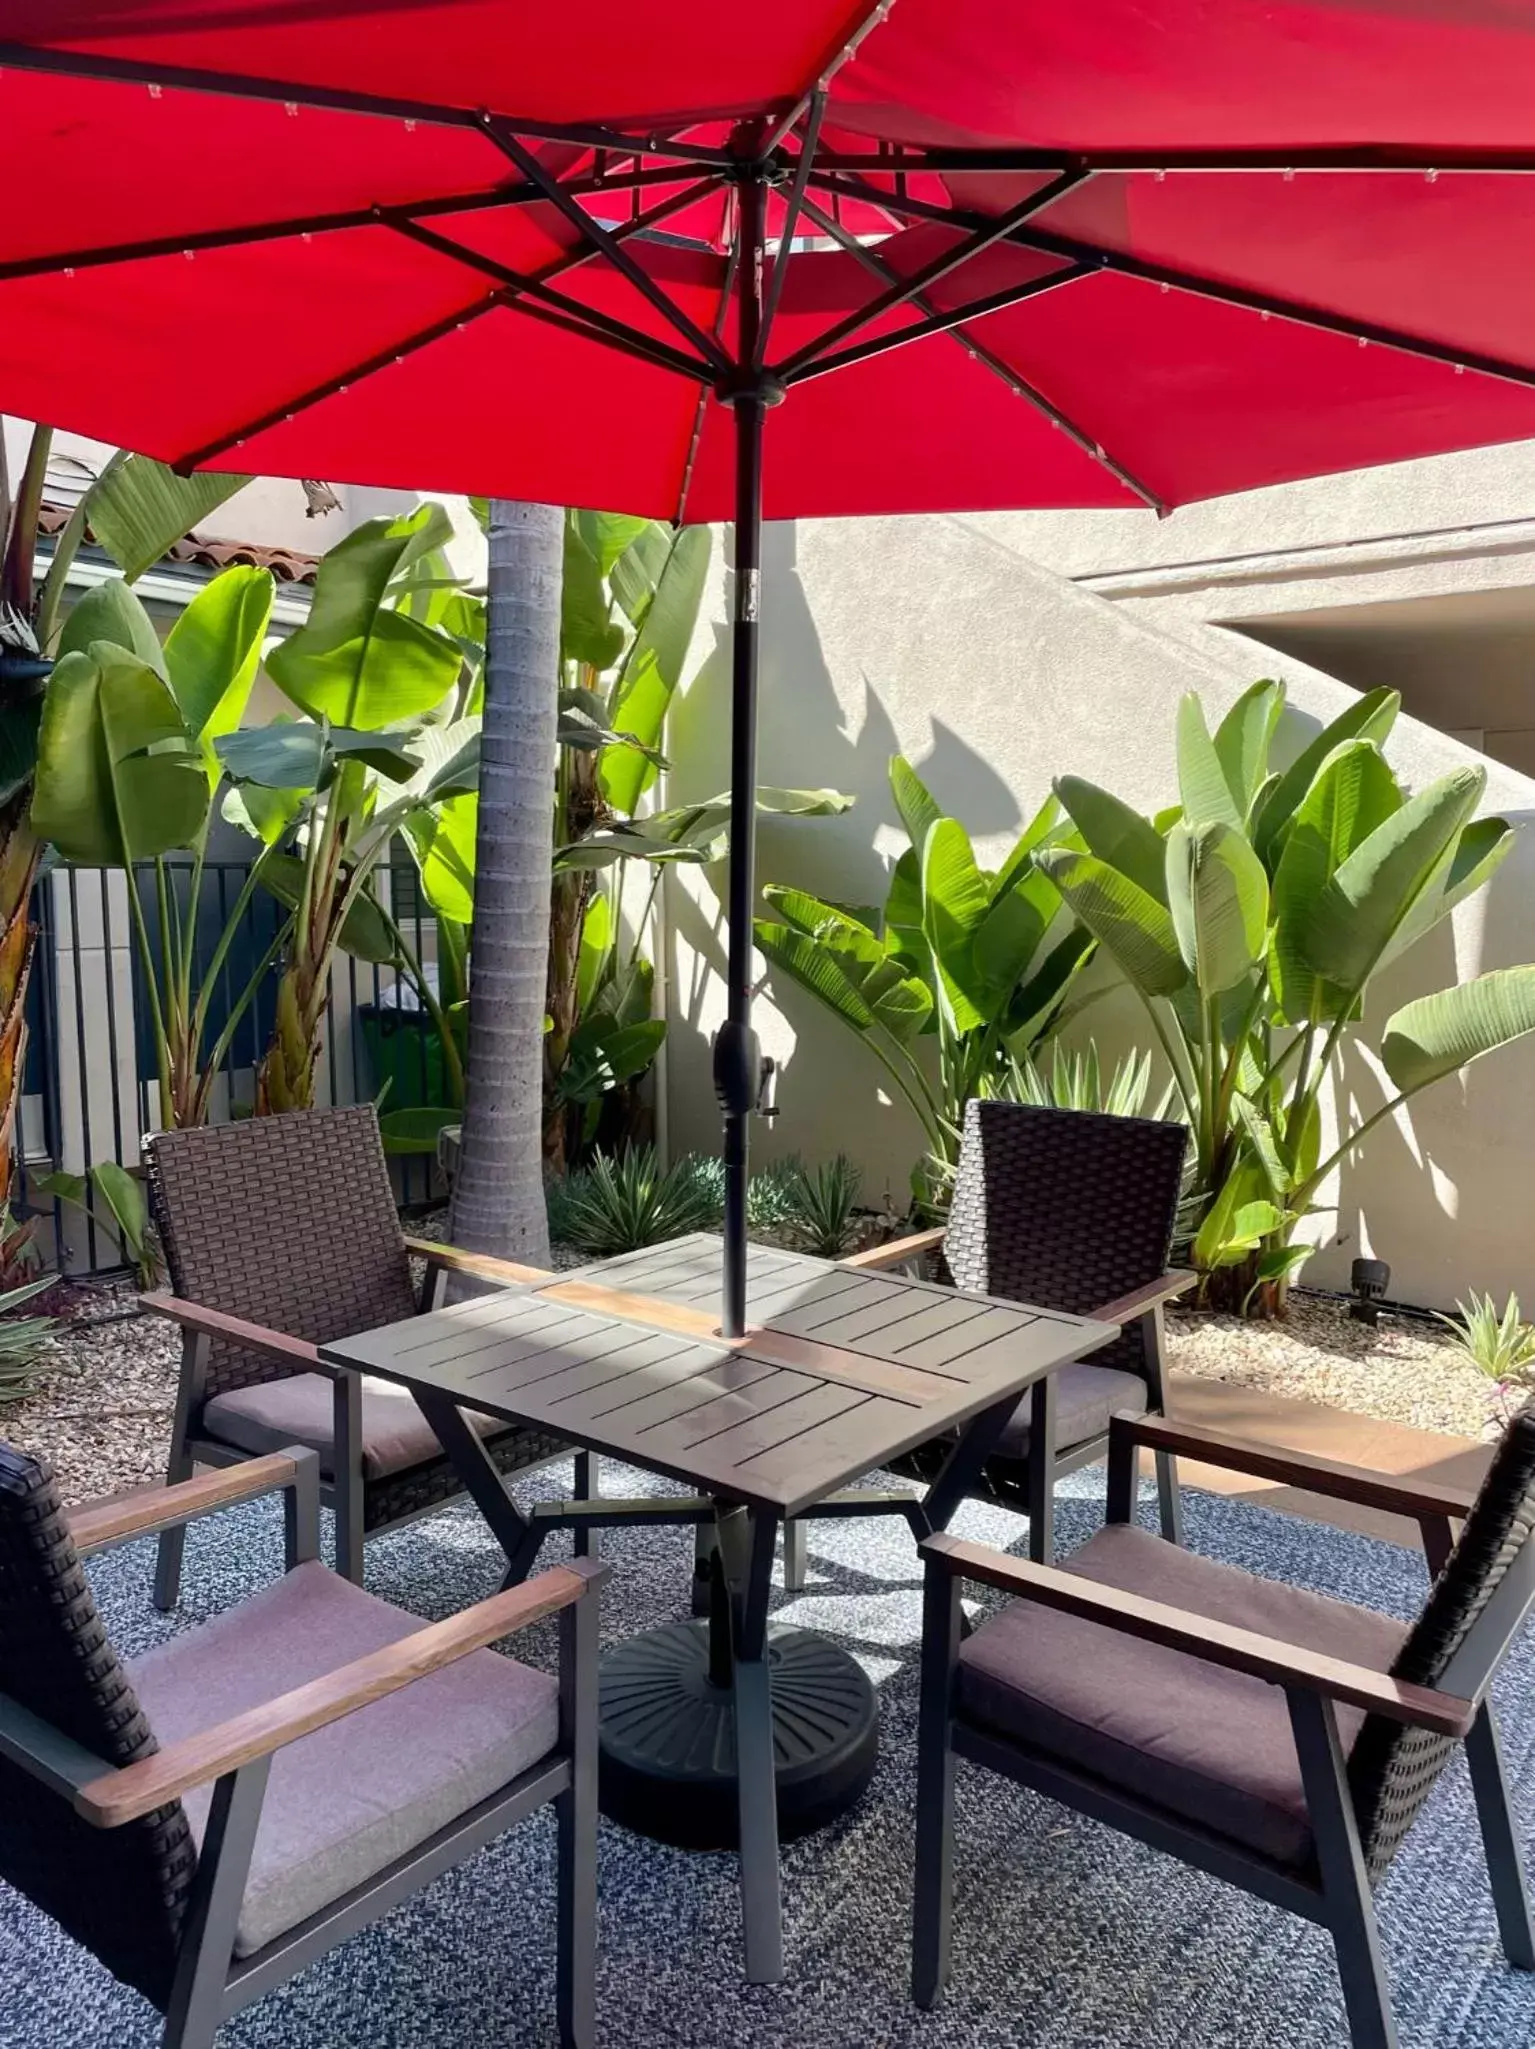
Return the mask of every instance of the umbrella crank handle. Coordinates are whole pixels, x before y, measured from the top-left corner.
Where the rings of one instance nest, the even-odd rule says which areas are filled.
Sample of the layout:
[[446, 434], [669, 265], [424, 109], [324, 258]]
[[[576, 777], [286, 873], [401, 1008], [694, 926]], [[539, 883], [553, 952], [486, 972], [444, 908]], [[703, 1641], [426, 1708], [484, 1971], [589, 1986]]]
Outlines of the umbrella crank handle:
[[778, 1116], [777, 1094], [778, 1064], [771, 1056], [760, 1055], [755, 1033], [747, 1026], [728, 1020], [720, 1029], [714, 1041], [714, 1077], [717, 1096], [726, 1117], [744, 1119], [754, 1113], [770, 1122]]
[[770, 1056], [763, 1056], [760, 1069], [760, 1076], [755, 1107], [756, 1113], [771, 1125], [779, 1115], [777, 1100], [777, 1088], [779, 1072], [778, 1062]]

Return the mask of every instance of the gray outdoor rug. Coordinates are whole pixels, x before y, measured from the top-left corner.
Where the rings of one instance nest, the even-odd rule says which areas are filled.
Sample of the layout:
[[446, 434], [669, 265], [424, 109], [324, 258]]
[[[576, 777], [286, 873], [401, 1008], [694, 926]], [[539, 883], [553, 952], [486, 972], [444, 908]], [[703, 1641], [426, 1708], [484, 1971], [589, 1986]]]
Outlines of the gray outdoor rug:
[[[941, 2010], [919, 2015], [907, 1995], [919, 1588], [914, 1549], [898, 1519], [811, 1525], [812, 1587], [778, 1612], [841, 1637], [865, 1661], [882, 1699], [882, 1766], [866, 1801], [834, 1827], [784, 1853], [787, 1982], [772, 1989], [743, 1985], [734, 1859], [676, 1852], [602, 1826], [599, 2039], [613, 2049], [906, 2049], [1317, 2049], [1346, 2041], [1330, 1945], [1319, 1931], [1042, 1800], [960, 1766], [955, 1982]], [[219, 2041], [232, 2049], [519, 2049], [553, 2042], [552, 1823], [547, 1810], [228, 2026]], [[1379, 1897], [1403, 2049], [1524, 2049], [1535, 2040], [1535, 1979], [1509, 1971], [1498, 1948], [1467, 1779], [1459, 1763], [1444, 1778]], [[0, 2049], [147, 2049], [159, 2040], [156, 2017], [16, 1895], [0, 1884]], [[1406, 1616], [1421, 1602], [1425, 1573], [1415, 1553], [1190, 1491], [1189, 1543], [1212, 1556]], [[196, 1527], [188, 1546], [184, 1607], [175, 1618], [156, 1618], [149, 1602], [150, 1546], [138, 1545], [96, 1560], [91, 1571], [121, 1649], [130, 1654], [267, 1582], [280, 1567], [276, 1509], [263, 1504]], [[499, 1557], [475, 1511], [459, 1507], [368, 1546], [369, 1587], [428, 1617], [460, 1608], [496, 1589]], [[684, 1612], [691, 1558], [690, 1532], [669, 1530], [611, 1536], [603, 1634], [613, 1639]], [[1535, 1840], [1535, 1643], [1528, 1635], [1507, 1663], [1499, 1697], [1522, 1837]], [[1060, 1514], [1063, 1549], [1085, 1539], [1099, 1519], [1096, 1474], [1070, 1481]], [[970, 1503], [955, 1527], [966, 1536], [1021, 1548], [1022, 1520]], [[552, 1664], [552, 1624], [520, 1639], [529, 1660]], [[559, 1491], [558, 1468], [521, 1485], [527, 1498]], [[609, 1467], [607, 1492], [658, 1485]]]

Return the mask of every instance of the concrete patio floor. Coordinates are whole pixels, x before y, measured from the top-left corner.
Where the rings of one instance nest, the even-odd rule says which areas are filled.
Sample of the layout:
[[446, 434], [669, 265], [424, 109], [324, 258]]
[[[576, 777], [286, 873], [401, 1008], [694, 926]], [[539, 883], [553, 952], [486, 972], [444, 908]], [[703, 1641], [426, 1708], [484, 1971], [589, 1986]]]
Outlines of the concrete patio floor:
[[[1472, 1491], [1479, 1486], [1490, 1457], [1490, 1447], [1463, 1437], [1433, 1433], [1239, 1385], [1174, 1374], [1170, 1407], [1182, 1421], [1389, 1474]], [[1419, 1532], [1410, 1520], [1184, 1460], [1179, 1465], [1184, 1483], [1279, 1512], [1302, 1516], [1398, 1544], [1416, 1546]]]

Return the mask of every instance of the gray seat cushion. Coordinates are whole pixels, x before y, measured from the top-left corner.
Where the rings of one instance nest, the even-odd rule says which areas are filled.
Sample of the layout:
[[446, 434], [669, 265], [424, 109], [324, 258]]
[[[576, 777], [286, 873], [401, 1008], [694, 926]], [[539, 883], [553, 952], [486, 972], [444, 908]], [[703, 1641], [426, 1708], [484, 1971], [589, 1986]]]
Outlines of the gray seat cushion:
[[[1026, 1601], [1016, 1601], [985, 1622], [961, 1645], [957, 1699], [961, 1719], [1059, 1760], [1286, 1867], [1306, 1866], [1312, 1849], [1307, 1810], [1284, 1692], [1278, 1686]], [[1088, 1579], [1382, 1671], [1388, 1668], [1406, 1636], [1405, 1624], [1201, 1558], [1137, 1527], [1110, 1525], [1069, 1560], [1067, 1569]], [[1351, 1746], [1363, 1718], [1356, 1710], [1337, 1710], [1344, 1747]]]
[[[489, 1650], [480, 1650], [292, 1744], [274, 1755], [234, 1947], [248, 1956], [379, 1872], [536, 1763], [558, 1740], [557, 1681]], [[299, 1566], [277, 1585], [149, 1652], [129, 1667], [139, 1699], [162, 1746], [206, 1729], [414, 1632], [424, 1623], [313, 1563]], [[211, 1787], [183, 1796], [189, 1821], [200, 1841], [211, 1802]]]
[[[317, 1451], [326, 1478], [333, 1477], [333, 1382], [323, 1374], [301, 1373], [236, 1388], [209, 1400], [202, 1411], [201, 1433], [258, 1456], [294, 1445]], [[378, 1480], [429, 1462], [442, 1455], [440, 1444], [407, 1390], [392, 1383], [372, 1376], [362, 1376], [362, 1467], [365, 1480]], [[479, 1412], [465, 1411], [466, 1420], [484, 1437], [506, 1429], [505, 1422]]]
[[[1086, 1361], [1067, 1365], [1056, 1374], [1056, 1451], [1068, 1450], [1107, 1432], [1110, 1419], [1115, 1413], [1145, 1414], [1148, 1404], [1147, 1384], [1136, 1374], [1118, 1369], [1097, 1367]], [[1009, 1420], [997, 1447], [997, 1456], [1021, 1460], [1027, 1456], [1030, 1439], [1030, 1401], [1026, 1396]]]

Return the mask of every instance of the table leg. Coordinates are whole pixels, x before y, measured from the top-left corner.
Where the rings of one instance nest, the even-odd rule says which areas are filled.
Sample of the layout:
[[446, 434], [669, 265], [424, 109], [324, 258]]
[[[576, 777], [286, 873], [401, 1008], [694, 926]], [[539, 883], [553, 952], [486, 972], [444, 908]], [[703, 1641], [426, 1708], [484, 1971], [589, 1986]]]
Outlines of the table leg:
[[746, 1973], [749, 1983], [778, 1983], [783, 1975], [781, 1903], [773, 1727], [767, 1624], [779, 1516], [773, 1511], [718, 1503], [716, 1514], [720, 1551], [730, 1591], [732, 1666], [737, 1759], [741, 1870]]
[[966, 1425], [910, 1519], [919, 1538], [946, 1529], [960, 1505], [973, 1488], [1022, 1397], [1015, 1393], [981, 1412]]
[[414, 1399], [507, 1557], [508, 1566], [503, 1586], [519, 1583], [533, 1567], [546, 1528], [522, 1514], [511, 1497], [482, 1439], [464, 1420], [456, 1403], [446, 1396], [413, 1389]]

